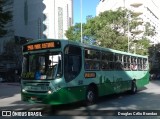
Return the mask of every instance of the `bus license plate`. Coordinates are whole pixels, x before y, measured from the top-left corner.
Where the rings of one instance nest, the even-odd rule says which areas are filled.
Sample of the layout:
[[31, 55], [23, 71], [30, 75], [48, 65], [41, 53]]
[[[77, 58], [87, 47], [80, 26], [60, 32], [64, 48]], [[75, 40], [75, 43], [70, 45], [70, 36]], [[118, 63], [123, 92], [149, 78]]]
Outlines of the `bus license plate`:
[[31, 97], [31, 100], [37, 100], [37, 98], [35, 97]]

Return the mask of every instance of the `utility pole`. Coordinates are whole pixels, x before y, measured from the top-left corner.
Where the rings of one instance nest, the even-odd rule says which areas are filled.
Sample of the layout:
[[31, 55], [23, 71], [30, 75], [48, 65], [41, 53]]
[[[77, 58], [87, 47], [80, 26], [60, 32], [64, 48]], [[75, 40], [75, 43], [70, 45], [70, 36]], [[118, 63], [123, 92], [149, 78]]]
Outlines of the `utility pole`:
[[129, 23], [129, 12], [128, 15], [128, 54], [130, 51], [129, 46], [130, 42], [129, 33], [130, 33], [129, 28], [130, 30]]
[[82, 31], [83, 33], [82, 28], [82, 0], [81, 1], [81, 6], [80, 4], [81, 9], [80, 7], [81, 11], [81, 43], [83, 43], [83, 36]]

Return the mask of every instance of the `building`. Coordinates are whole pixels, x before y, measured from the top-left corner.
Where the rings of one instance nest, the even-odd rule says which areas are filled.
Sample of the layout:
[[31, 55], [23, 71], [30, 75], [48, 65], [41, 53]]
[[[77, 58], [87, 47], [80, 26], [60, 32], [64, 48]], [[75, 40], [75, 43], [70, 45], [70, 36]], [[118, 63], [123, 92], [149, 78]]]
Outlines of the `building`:
[[[120, 7], [125, 8], [132, 11], [138, 15], [139, 20], [140, 20], [144, 23], [148, 22], [154, 27], [157, 34], [153, 37], [148, 37], [149, 40], [154, 44], [160, 43], [160, 13], [159, 15], [160, 9], [160, 4], [159, 0], [147, 0], [147, 3], [146, 0], [100, 0], [99, 4], [97, 6], [96, 11], [96, 15], [98, 15], [102, 12], [106, 11], [107, 10], [113, 10], [113, 11]], [[142, 26], [139, 27], [135, 30], [145, 31], [145, 28], [142, 23]]]
[[14, 24], [16, 25], [15, 30], [15, 35], [20, 36], [32, 38], [36, 39], [39, 38], [43, 38], [48, 37], [46, 38], [66, 39], [65, 35], [64, 35], [66, 30], [73, 24], [73, 13], [72, 0], [24, 0], [18, 1], [20, 0], [13, 0], [15, 1], [14, 4], [14, 13], [15, 11]]
[[9, 33], [3, 38], [1, 38], [0, 43], [0, 54], [5, 51], [4, 50], [4, 46], [7, 41], [11, 39], [16, 38], [16, 40], [27, 39], [37, 39], [46, 38], [63, 39], [67, 39], [65, 35], [65, 31], [71, 26], [73, 25], [73, 0], [7, 0], [6, 4], [3, 6], [3, 10], [6, 11], [11, 11], [13, 16], [12, 21], [7, 24], [5, 28], [9, 30]]
[[[3, 38], [0, 38], [0, 55], [4, 50], [4, 44], [6, 44], [9, 40], [13, 38], [14, 34], [13, 20], [10, 21], [6, 24], [5, 29], [9, 31], [8, 32]], [[11, 11], [12, 17], [13, 15], [13, 0], [6, 0], [6, 3], [2, 6], [3, 10], [2, 8], [3, 12], [10, 11]]]

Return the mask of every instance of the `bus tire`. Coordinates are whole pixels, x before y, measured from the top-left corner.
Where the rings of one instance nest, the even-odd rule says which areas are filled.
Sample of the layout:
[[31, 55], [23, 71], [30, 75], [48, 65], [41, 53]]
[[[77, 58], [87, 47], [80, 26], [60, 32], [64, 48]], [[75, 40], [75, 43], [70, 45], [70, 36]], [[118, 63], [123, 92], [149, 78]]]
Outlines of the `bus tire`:
[[131, 91], [130, 89], [131, 94], [133, 94], [137, 93], [137, 90], [136, 81], [133, 81], [131, 87]]
[[98, 97], [96, 88], [92, 86], [91, 86], [87, 89], [86, 96], [86, 105], [92, 105], [93, 104], [97, 101], [97, 97]]

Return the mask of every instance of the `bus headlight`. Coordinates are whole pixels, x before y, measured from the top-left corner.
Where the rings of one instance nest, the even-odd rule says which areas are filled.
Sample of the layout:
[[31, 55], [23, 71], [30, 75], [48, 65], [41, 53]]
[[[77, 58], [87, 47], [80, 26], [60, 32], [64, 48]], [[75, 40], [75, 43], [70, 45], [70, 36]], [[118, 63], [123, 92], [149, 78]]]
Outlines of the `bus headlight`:
[[50, 90], [49, 89], [48, 94], [51, 94], [53, 92]]
[[26, 92], [26, 90], [24, 89], [22, 89], [22, 92]]

